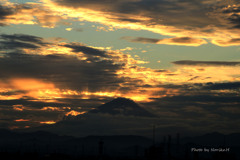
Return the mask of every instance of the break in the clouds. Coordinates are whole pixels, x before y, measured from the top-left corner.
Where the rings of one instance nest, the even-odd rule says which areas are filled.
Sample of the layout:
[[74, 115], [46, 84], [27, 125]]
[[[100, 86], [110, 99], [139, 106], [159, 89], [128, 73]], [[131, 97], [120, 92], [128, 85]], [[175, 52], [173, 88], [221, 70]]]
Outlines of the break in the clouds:
[[181, 60], [179, 61], [171, 62], [174, 64], [179, 65], [183, 65], [198, 66], [196, 65], [203, 66], [239, 66], [240, 64], [240, 62], [236, 61], [201, 61], [185, 60]]
[[147, 38], [143, 37], [135, 37], [137, 38], [131, 37], [123, 37], [121, 38], [127, 40], [131, 42], [146, 43], [160, 44], [173, 45], [191, 46], [198, 46], [208, 43], [205, 40], [201, 39], [197, 39], [189, 37], [178, 37], [162, 39]]

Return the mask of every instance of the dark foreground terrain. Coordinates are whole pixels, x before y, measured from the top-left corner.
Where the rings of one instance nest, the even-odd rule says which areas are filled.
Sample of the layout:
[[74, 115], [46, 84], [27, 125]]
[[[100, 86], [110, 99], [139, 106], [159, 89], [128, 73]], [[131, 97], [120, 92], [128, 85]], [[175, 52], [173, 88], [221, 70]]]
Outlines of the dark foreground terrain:
[[225, 135], [218, 133], [211, 133], [196, 137], [180, 138], [179, 134], [174, 137], [169, 135], [163, 138], [161, 142], [156, 142], [149, 138], [138, 136], [129, 135], [117, 136], [90, 136], [79, 138], [68, 136], [63, 136], [41, 131], [29, 133], [22, 133], [5, 130], [0, 130], [0, 159], [7, 160], [15, 160], [19, 159], [32, 160], [123, 160], [134, 160], [138, 159], [141, 160], [177, 160], [239, 160], [240, 142], [240, 134], [235, 134]]

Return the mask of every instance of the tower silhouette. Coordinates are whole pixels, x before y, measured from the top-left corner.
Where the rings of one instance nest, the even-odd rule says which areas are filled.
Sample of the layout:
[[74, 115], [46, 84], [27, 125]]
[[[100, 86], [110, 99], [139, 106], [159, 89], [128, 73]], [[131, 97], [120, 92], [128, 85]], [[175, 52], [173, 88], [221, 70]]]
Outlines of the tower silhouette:
[[170, 160], [171, 158], [171, 135], [168, 135], [168, 144], [167, 144], [168, 158]]
[[102, 139], [101, 138], [98, 144], [98, 159], [101, 160], [103, 159], [104, 148], [102, 147], [104, 147], [104, 143]]

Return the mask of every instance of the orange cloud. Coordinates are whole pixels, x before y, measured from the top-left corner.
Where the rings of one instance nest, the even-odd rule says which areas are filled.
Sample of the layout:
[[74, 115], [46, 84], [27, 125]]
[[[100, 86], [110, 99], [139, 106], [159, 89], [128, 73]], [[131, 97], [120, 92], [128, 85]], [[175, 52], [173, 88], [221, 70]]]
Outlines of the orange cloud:
[[13, 105], [13, 109], [18, 111], [22, 111], [26, 108], [22, 105]]
[[31, 120], [28, 119], [17, 119], [13, 121], [17, 122], [26, 122]]
[[35, 79], [27, 78], [17, 78], [10, 80], [11, 87], [12, 86], [17, 89], [22, 90], [35, 90], [48, 89], [52, 89], [54, 88], [54, 84], [50, 83], [43, 82], [39, 80]]
[[86, 113], [86, 111], [79, 112], [74, 110], [72, 110], [68, 112], [64, 115], [66, 116], [70, 116], [68, 115], [75, 116], [80, 115]]
[[54, 121], [43, 121], [38, 123], [43, 124], [49, 124], [49, 125], [57, 123]]
[[233, 39], [225, 40], [218, 40], [220, 39], [212, 40], [212, 42], [213, 44], [224, 47], [235, 46], [240, 46], [240, 38], [231, 38]]
[[[43, 81], [31, 78], [12, 78], [14, 79], [9, 79], [8, 81], [4, 83], [2, 81], [0, 88], [6, 92], [12, 92], [15, 94], [5, 95], [0, 95], [0, 98], [3, 99], [18, 99], [23, 98], [26, 96], [36, 98], [59, 97], [57, 96], [58, 92], [54, 91], [56, 90], [54, 84], [52, 83], [43, 82]], [[20, 110], [19, 106], [15, 106], [16, 111], [17, 109]], [[23, 92], [17, 93], [16, 91], [25, 91]]]
[[[59, 23], [61, 22], [64, 24], [63, 20], [64, 18], [63, 16], [59, 16], [56, 12], [53, 12], [46, 7], [44, 7], [39, 3], [30, 3], [30, 2], [23, 4], [19, 4], [8, 2], [2, 4], [3, 8], [5, 8], [12, 11], [12, 12], [5, 16], [3, 20], [2, 18], [0, 21], [1, 23], [6, 25], [15, 24], [26, 24], [31, 25], [38, 24], [42, 26], [42, 27], [53, 28]], [[65, 24], [67, 24], [66, 21]]]
[[[47, 106], [49, 107], [44, 107], [40, 110], [49, 111], [64, 111], [64, 109], [65, 107], [55, 107]], [[66, 107], [68, 109], [70, 109], [70, 107]]]

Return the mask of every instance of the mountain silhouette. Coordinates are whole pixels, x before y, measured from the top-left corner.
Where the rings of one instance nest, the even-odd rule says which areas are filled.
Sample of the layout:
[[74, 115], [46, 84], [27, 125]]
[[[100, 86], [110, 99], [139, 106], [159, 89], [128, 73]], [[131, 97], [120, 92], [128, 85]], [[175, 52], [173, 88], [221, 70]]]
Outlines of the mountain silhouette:
[[40, 131], [38, 130], [46, 131], [63, 135], [67, 135], [79, 137], [82, 137], [90, 135], [137, 135], [150, 137], [152, 134], [152, 125], [156, 120], [157, 116], [149, 112], [141, 107], [136, 103], [130, 99], [122, 98], [117, 98], [98, 107], [84, 114], [79, 115], [75, 116], [66, 116], [60, 121], [52, 125], [45, 125], [33, 128], [23, 129], [30, 131]]
[[155, 115], [149, 112], [141, 107], [136, 103], [133, 100], [125, 98], [117, 98], [100, 106], [95, 109], [90, 111], [89, 113], [105, 113], [113, 115], [119, 115], [132, 116], [149, 117], [155, 117]]

